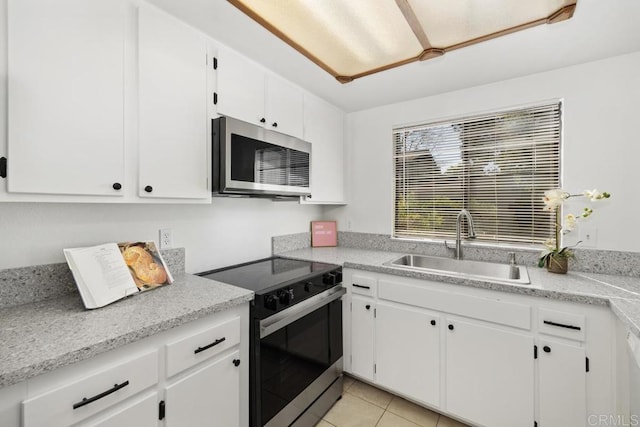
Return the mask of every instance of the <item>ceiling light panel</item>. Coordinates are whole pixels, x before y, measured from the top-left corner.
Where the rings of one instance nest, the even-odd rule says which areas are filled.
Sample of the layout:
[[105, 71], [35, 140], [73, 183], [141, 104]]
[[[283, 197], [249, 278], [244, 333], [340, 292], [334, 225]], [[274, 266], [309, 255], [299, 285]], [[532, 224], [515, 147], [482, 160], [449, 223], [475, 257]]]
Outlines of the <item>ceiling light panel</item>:
[[228, 0], [232, 4], [310, 59], [344, 84], [359, 77], [415, 61], [431, 59], [452, 50], [544, 23], [554, 23], [571, 18], [575, 9], [577, 0], [538, 0], [532, 1], [512, 0], [315, 0]]
[[527, 24], [545, 20], [557, 11], [570, 4], [576, 0], [537, 0], [533, 1], [511, 0], [446, 0], [408, 0], [410, 5], [424, 30], [432, 46], [445, 49], [453, 46]]
[[[231, 0], [231, 2], [278, 36], [284, 35], [287, 41], [317, 63], [335, 76], [354, 76], [391, 64], [415, 57], [422, 49], [394, 1], [301, 0]], [[282, 34], [277, 33], [274, 28]]]

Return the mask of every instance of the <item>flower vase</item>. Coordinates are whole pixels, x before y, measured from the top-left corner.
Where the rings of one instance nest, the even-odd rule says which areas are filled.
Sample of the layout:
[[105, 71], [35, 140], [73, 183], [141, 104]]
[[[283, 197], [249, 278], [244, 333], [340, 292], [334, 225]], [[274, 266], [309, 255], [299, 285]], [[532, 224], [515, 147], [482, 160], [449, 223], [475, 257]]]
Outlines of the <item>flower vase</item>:
[[552, 256], [547, 257], [547, 263], [546, 267], [549, 272], [560, 274], [566, 274], [568, 270], [568, 257], [562, 256]]

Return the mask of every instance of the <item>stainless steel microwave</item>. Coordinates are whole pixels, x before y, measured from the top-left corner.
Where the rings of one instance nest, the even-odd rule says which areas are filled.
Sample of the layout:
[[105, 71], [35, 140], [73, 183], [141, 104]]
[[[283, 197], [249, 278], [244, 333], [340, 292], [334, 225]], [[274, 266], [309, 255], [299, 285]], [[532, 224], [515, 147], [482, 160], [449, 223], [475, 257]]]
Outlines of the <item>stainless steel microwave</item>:
[[212, 129], [212, 191], [217, 194], [268, 196], [291, 196], [310, 195], [310, 166], [311, 144], [296, 138], [265, 129], [261, 127], [228, 117], [213, 118]]

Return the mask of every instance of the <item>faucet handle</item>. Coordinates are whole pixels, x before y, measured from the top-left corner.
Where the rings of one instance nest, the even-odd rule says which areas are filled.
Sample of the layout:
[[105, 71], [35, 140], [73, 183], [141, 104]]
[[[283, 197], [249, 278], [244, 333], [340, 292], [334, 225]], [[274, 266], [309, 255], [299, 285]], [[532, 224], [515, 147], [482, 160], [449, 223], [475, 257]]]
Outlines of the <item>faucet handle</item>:
[[516, 256], [515, 252], [509, 252], [508, 254], [509, 256], [511, 266], [512, 265], [516, 265]]

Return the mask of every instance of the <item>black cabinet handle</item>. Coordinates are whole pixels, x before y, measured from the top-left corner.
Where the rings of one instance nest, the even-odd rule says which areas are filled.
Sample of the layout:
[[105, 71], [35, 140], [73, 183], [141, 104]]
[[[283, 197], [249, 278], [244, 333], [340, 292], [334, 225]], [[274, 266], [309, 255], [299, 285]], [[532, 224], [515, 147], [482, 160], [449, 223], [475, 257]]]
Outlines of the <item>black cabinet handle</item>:
[[195, 351], [194, 349], [194, 354], [198, 354], [199, 353], [215, 346], [225, 341], [226, 339], [227, 338], [223, 337], [219, 339], [218, 339], [212, 343], [207, 345], [203, 347], [198, 347]]
[[546, 353], [550, 353], [551, 351], [550, 347], [549, 346], [545, 346], [544, 345], [543, 350]]
[[454, 330], [454, 326], [453, 324], [449, 324], [448, 327], [448, 329], [453, 331]]
[[234, 366], [238, 367], [240, 365], [241, 361], [238, 359], [234, 359], [233, 362]]
[[371, 306], [368, 304], [365, 306], [366, 310], [369, 310]]
[[277, 122], [276, 122], [272, 123], [273, 128], [274, 127], [277, 127], [278, 126]]
[[113, 184], [112, 187], [115, 190], [120, 190], [122, 187], [123, 186], [119, 183], [117, 182]]
[[144, 191], [148, 193], [151, 193], [153, 191], [153, 187], [151, 186], [145, 186]]
[[559, 323], [551, 321], [544, 320], [543, 323], [547, 325], [565, 328], [575, 330], [581, 330], [581, 328], [579, 326], [569, 325]]
[[265, 123], [266, 121], [266, 119], [265, 118], [261, 118], [260, 121], [260, 123]]
[[129, 385], [129, 381], [128, 380], [120, 384], [115, 384], [111, 389], [89, 398], [84, 398], [79, 402], [73, 404], [73, 410], [89, 404], [100, 399], [109, 395]]
[[368, 286], [360, 285], [354, 283], [353, 286], [354, 287], [365, 289], [372, 289]]
[[436, 325], [436, 320], [431, 320], [430, 323], [433, 327], [434, 326]]

